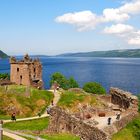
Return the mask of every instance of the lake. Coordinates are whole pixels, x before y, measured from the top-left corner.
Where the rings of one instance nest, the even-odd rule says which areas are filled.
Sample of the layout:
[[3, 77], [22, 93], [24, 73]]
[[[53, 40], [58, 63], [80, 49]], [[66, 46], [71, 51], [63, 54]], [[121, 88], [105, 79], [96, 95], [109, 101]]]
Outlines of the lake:
[[[136, 94], [140, 93], [140, 58], [94, 58], [80, 57], [76, 58], [68, 57], [40, 57], [43, 67], [43, 76], [44, 84], [45, 88], [49, 88], [49, 86], [50, 76], [55, 72], [60, 72], [66, 76], [68, 79], [71, 75], [72, 76], [77, 80], [81, 87], [82, 87], [84, 83], [91, 81], [95, 81], [101, 83], [106, 89], [108, 91], [110, 87], [118, 87], [124, 90], [126, 90]], [[9, 61], [8, 59], [0, 59], [0, 73], [8, 73], [10, 72], [10, 68]]]

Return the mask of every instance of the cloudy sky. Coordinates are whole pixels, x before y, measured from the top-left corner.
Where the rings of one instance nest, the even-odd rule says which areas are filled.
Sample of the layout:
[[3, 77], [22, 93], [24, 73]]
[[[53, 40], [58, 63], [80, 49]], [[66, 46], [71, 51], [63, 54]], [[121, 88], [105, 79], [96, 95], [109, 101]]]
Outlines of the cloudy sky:
[[10, 55], [17, 55], [26, 53], [33, 54], [41, 54], [50, 55], [59, 54], [67, 52], [83, 52], [99, 50], [129, 49], [140, 48], [140, 0], [68, 0], [4, 0], [0, 0], [0, 49], [4, 51]]

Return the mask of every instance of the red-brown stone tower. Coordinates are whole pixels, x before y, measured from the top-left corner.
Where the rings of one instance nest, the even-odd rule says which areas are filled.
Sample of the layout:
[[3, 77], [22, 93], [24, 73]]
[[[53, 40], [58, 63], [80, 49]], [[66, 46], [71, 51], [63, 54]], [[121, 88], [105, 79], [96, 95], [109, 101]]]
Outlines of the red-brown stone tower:
[[37, 87], [35, 88], [41, 89], [43, 88], [42, 73], [42, 65], [39, 60], [40, 59], [31, 59], [28, 55], [27, 53], [22, 60], [16, 60], [15, 56], [10, 58], [11, 69], [10, 74], [10, 78], [11, 82], [12, 82], [18, 85], [23, 85]]

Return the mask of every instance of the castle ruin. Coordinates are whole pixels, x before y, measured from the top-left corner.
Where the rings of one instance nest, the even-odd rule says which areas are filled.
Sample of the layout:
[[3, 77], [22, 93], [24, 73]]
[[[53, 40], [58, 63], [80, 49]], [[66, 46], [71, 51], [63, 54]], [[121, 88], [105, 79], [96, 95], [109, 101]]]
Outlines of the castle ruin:
[[[57, 133], [61, 133], [63, 132], [67, 133], [71, 133], [80, 137], [81, 140], [111, 140], [112, 135], [116, 133], [122, 129], [123, 128], [138, 115], [138, 98], [130, 93], [117, 88], [110, 88], [110, 95], [102, 96], [98, 95], [100, 100], [105, 100], [108, 105], [108, 107], [107, 105], [108, 110], [104, 110], [105, 116], [100, 116], [93, 111], [99, 109], [97, 108], [91, 107], [93, 108], [84, 107], [81, 113], [86, 115], [86, 111], [84, 114], [83, 112], [88, 110], [88, 113], [91, 114], [91, 117], [78, 117], [82, 115], [77, 115], [77, 114], [73, 112], [71, 112], [67, 109], [66, 111], [64, 108], [59, 107], [55, 107], [51, 108], [50, 114], [51, 114], [50, 118], [50, 123], [48, 129], [49, 132]], [[119, 120], [116, 119], [116, 114], [118, 113], [118, 109], [120, 110], [121, 116]], [[108, 117], [112, 117], [112, 121], [111, 125], [109, 125], [107, 123]]]
[[11, 82], [16, 84], [19, 85], [31, 86], [36, 88], [41, 89], [43, 88], [42, 71], [42, 65], [39, 60], [40, 59], [31, 59], [27, 53], [22, 60], [18, 60], [14, 57], [11, 57], [10, 60], [10, 64], [11, 68], [10, 73], [10, 80]]

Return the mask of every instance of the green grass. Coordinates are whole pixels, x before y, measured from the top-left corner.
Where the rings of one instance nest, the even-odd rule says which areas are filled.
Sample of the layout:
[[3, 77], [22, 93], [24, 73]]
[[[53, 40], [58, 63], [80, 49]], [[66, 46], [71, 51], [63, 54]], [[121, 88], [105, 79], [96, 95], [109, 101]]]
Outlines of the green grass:
[[59, 106], [67, 107], [71, 107], [75, 102], [80, 102], [84, 101], [84, 99], [86, 95], [82, 94], [83, 93], [79, 94], [74, 92], [69, 92], [67, 91], [63, 94], [62, 94], [60, 99], [58, 103]]
[[70, 134], [55, 134], [51, 135], [46, 135], [42, 136], [42, 138], [46, 138], [48, 140], [80, 140], [80, 138], [72, 135]]
[[[7, 87], [9, 88], [3, 87], [5, 86], [0, 86], [0, 118], [2, 119], [6, 119], [10, 117], [12, 112], [13, 112], [10, 108], [15, 107], [17, 111], [17, 117], [28, 117], [37, 115], [39, 112], [42, 113], [43, 113], [46, 108], [50, 103], [53, 98], [53, 94], [51, 92], [44, 90], [40, 90], [33, 88], [29, 88], [28, 90], [26, 86], [23, 86], [11, 85]], [[27, 90], [28, 92], [30, 96], [27, 96]]]
[[[5, 128], [16, 131], [20, 131], [21, 129], [21, 131], [25, 130], [24, 134], [27, 130], [27, 133], [30, 133], [32, 135], [37, 135], [37, 134], [33, 132], [35, 131], [41, 131], [47, 128], [49, 123], [49, 118], [42, 118], [40, 119], [28, 121], [16, 122], [6, 123], [2, 126]], [[54, 135], [50, 134], [46, 135], [42, 134], [44, 135], [40, 134], [42, 135], [38, 136], [48, 140], [80, 140], [80, 138], [72, 135], [70, 134], [52, 134]], [[32, 139], [30, 138], [26, 138], [30, 140]], [[8, 140], [12, 140], [10, 139], [5, 139]]]
[[49, 118], [41, 118], [39, 119], [26, 121], [16, 122], [12, 123], [14, 122], [8, 123], [6, 123], [2, 126], [5, 128], [12, 130], [26, 130], [35, 131], [35, 130], [39, 131], [43, 130], [47, 128], [49, 123]]
[[64, 109], [68, 109], [74, 112], [77, 112], [79, 110], [78, 105], [79, 104], [86, 105], [88, 104], [95, 107], [95, 106], [98, 107], [103, 107], [103, 103], [97, 99], [97, 97], [93, 95], [89, 94], [81, 93], [77, 93], [73, 91], [74, 92], [70, 91], [72, 92], [68, 91], [65, 91], [62, 95], [61, 93], [61, 97], [58, 103], [58, 106], [63, 108]]
[[112, 140], [140, 140], [140, 116], [134, 119], [134, 120], [129, 123], [128, 124], [126, 127], [117, 133], [113, 135]]
[[3, 140], [15, 140], [11, 138], [6, 136], [3, 136]]

